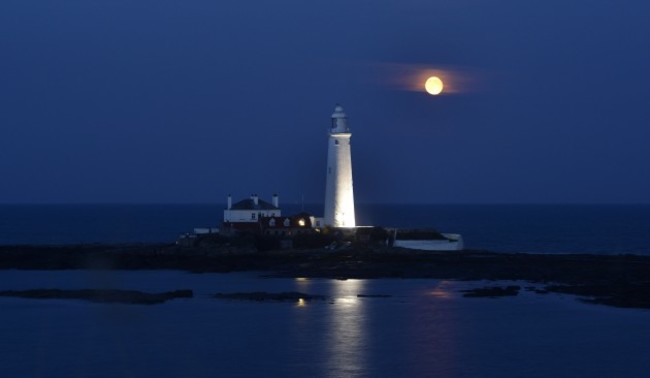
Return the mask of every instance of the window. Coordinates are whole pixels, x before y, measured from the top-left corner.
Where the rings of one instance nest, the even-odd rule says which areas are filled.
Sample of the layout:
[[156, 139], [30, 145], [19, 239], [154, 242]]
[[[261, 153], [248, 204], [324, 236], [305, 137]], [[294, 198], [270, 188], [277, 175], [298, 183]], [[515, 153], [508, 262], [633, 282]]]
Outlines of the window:
[[289, 218], [285, 218], [284, 222], [283, 223], [285, 227], [287, 227], [290, 225], [290, 221]]
[[334, 142], [335, 145], [338, 145], [339, 143], [339, 141], [335, 139]]
[[269, 226], [271, 227], [275, 227], [276, 223], [275, 219], [273, 218], [271, 218], [269, 222]]
[[256, 220], [256, 214], [255, 213], [251, 213], [251, 218], [252, 220]]

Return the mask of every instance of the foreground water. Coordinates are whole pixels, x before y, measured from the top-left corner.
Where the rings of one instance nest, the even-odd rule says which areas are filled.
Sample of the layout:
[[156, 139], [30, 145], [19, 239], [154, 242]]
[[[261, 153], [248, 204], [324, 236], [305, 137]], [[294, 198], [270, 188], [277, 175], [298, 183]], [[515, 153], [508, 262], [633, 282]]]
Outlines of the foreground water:
[[[357, 205], [357, 223], [363, 225], [376, 225], [402, 227], [432, 227], [444, 232], [454, 232], [463, 234], [467, 248], [507, 252], [584, 253], [616, 254], [623, 253], [650, 254], [650, 205]], [[172, 242], [181, 234], [190, 231], [195, 227], [218, 226], [223, 215], [223, 207], [216, 205], [0, 205], [0, 244], [60, 244], [83, 243]], [[283, 205], [284, 214], [292, 214], [302, 210], [299, 205]], [[322, 214], [322, 206], [308, 205], [303, 209], [316, 214]]]
[[[430, 280], [393, 280], [265, 279], [253, 274], [193, 274], [171, 271], [0, 271], [0, 289], [63, 288], [112, 288], [160, 291], [188, 288], [195, 291], [195, 298], [178, 300], [155, 306], [93, 304], [80, 301], [0, 298], [0, 368], [3, 376], [62, 377], [167, 377], [262, 376], [365, 377], [425, 376], [448, 377], [645, 377], [650, 366], [650, 326], [650, 311], [613, 308], [579, 303], [571, 296], [522, 292], [518, 297], [494, 299], [469, 299], [460, 297], [458, 289], [481, 286], [485, 283]], [[329, 300], [304, 303], [265, 303], [217, 300], [209, 297], [215, 292], [261, 291], [292, 291], [328, 295]], [[390, 298], [357, 298], [361, 294], [390, 294]]]

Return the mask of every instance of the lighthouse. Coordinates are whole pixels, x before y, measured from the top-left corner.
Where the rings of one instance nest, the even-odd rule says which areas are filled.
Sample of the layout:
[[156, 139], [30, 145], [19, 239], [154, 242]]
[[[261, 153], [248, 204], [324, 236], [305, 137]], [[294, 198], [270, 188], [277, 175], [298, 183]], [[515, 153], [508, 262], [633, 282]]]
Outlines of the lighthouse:
[[335, 227], [356, 227], [355, 215], [351, 159], [351, 150], [350, 145], [351, 133], [347, 125], [347, 119], [342, 107], [337, 105], [332, 116], [328, 140], [327, 174], [326, 179], [326, 193], [325, 197], [324, 220], [325, 225]]

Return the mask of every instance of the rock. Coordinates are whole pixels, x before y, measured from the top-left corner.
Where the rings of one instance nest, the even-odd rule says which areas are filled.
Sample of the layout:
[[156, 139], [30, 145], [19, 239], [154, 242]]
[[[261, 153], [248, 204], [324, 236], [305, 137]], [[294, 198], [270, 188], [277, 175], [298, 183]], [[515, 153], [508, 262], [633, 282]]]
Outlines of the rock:
[[190, 298], [194, 296], [192, 290], [181, 290], [159, 293], [147, 293], [131, 290], [90, 289], [72, 290], [48, 289], [37, 289], [31, 290], [13, 291], [15, 290], [0, 291], [0, 296], [25, 298], [34, 299], [76, 299], [99, 303], [151, 304], [159, 304], [175, 298]]
[[483, 297], [492, 298], [508, 296], [514, 296], [518, 295], [521, 286], [510, 286], [504, 287], [494, 286], [492, 287], [488, 287], [466, 290], [462, 291], [464, 297]]
[[392, 295], [382, 294], [358, 294], [357, 297], [362, 298], [387, 298], [392, 297]]
[[550, 285], [545, 288], [548, 292], [571, 294], [579, 296], [579, 300], [588, 303], [600, 304], [618, 307], [631, 308], [650, 308], [650, 286], [647, 284], [632, 283], [621, 281], [615, 283], [603, 284], [587, 284], [565, 285]]
[[237, 300], [260, 301], [289, 301], [294, 302], [302, 300], [304, 301], [319, 300], [324, 300], [326, 296], [318, 295], [314, 295], [297, 292], [267, 293], [269, 292], [248, 292], [246, 293], [218, 293], [213, 296], [215, 298], [222, 299]]

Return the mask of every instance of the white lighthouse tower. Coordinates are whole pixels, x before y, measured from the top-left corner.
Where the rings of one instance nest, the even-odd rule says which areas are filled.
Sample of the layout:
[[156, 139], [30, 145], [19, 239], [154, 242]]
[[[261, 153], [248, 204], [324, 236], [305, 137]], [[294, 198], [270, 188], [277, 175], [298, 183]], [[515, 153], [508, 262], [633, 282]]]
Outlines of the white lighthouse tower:
[[347, 124], [346, 116], [341, 106], [337, 105], [332, 116], [332, 121], [328, 141], [327, 175], [326, 180], [326, 194], [325, 198], [324, 221], [325, 225], [336, 227], [356, 227], [355, 216], [351, 159], [351, 150], [350, 146], [351, 134]]

